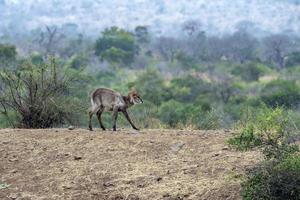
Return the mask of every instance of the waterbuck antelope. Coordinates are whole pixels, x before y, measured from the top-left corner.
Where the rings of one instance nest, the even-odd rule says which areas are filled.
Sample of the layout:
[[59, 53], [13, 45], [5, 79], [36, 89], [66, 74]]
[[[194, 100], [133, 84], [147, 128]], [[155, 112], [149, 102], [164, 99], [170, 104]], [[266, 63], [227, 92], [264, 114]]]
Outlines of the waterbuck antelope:
[[128, 96], [123, 96], [119, 93], [110, 89], [104, 88], [97, 88], [91, 95], [91, 102], [92, 106], [90, 111], [89, 112], [89, 130], [93, 131], [91, 122], [92, 118], [92, 116], [96, 113], [100, 126], [104, 131], [106, 129], [105, 128], [101, 119], [101, 116], [104, 111], [109, 111], [113, 112], [113, 131], [116, 131], [116, 123], [118, 115], [118, 112], [122, 112], [128, 121], [131, 125], [133, 129], [139, 130], [133, 123], [130, 118], [127, 111], [128, 108], [135, 104], [143, 103], [143, 101], [140, 97], [135, 89], [133, 89], [129, 92]]

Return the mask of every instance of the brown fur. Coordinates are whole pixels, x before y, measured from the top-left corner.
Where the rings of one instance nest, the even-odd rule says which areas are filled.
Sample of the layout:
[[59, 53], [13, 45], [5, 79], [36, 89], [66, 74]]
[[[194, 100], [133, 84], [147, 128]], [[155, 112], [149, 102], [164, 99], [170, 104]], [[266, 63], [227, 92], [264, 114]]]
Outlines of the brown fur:
[[91, 121], [93, 114], [96, 113], [100, 126], [104, 131], [106, 129], [105, 128], [102, 122], [101, 117], [101, 116], [104, 111], [112, 111], [113, 113], [113, 130], [116, 131], [116, 123], [118, 115], [118, 112], [122, 112], [128, 121], [134, 129], [138, 130], [132, 122], [127, 112], [127, 109], [133, 105], [138, 102], [143, 102], [141, 98], [139, 96], [136, 90], [134, 89], [130, 92], [129, 92], [128, 96], [123, 96], [119, 93], [113, 90], [105, 88], [97, 88], [91, 95], [91, 100], [92, 106], [90, 111], [89, 112], [89, 129], [92, 130], [92, 126]]

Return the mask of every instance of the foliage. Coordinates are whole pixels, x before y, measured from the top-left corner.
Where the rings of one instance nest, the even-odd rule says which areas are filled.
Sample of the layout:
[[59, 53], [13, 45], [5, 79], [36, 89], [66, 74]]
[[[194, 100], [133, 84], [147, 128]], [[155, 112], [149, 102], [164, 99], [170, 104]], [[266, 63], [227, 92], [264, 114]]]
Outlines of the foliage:
[[156, 69], [152, 68], [148, 69], [140, 75], [138, 77], [134, 84], [140, 92], [142, 97], [146, 100], [147, 100], [155, 104], [155, 105], [159, 105], [160, 104], [170, 96], [169, 92], [166, 86], [165, 85], [163, 77], [161, 75]]
[[[131, 31], [116, 27], [106, 28], [96, 41], [91, 37], [87, 37], [76, 31], [76, 25], [48, 26], [34, 30], [22, 38], [18, 37], [10, 41], [17, 46], [7, 45], [0, 45], [0, 49], [6, 49], [9, 54], [2, 52], [0, 60], [5, 57], [5, 62], [0, 62], [1, 67], [10, 72], [18, 66], [26, 66], [29, 62], [37, 69], [49, 64], [45, 56], [46, 52], [57, 55], [56, 65], [62, 67], [57, 71], [75, 79], [67, 92], [63, 92], [64, 100], [80, 105], [72, 115], [78, 125], [86, 127], [86, 109], [90, 106], [89, 97], [90, 92], [96, 88], [101, 87], [111, 88], [125, 95], [131, 86], [135, 86], [146, 103], [138, 106], [134, 106], [131, 110], [141, 127], [155, 128], [163, 127], [203, 129], [232, 128], [243, 116], [244, 107], [250, 107], [254, 113], [260, 113], [264, 103], [271, 108], [282, 106], [285, 112], [291, 113], [287, 124], [288, 132], [294, 134], [287, 140], [294, 141], [300, 139], [295, 130], [300, 122], [299, 101], [300, 84], [299, 79], [300, 69], [298, 65], [299, 38], [295, 36], [283, 35], [274, 35], [265, 36], [259, 39], [250, 34], [245, 24], [241, 24], [233, 34], [213, 36], [204, 32], [200, 22], [191, 20], [186, 22], [182, 26], [182, 34], [167, 36], [162, 34], [156, 35], [146, 26], [141, 24]], [[13, 110], [9, 109], [0, 118], [0, 127], [11, 126], [22, 117]], [[243, 136], [244, 146], [255, 146], [256, 142], [252, 143], [252, 138], [257, 135], [256, 114], [251, 121], [254, 127], [252, 136], [250, 121]], [[110, 123], [111, 118], [109, 114], [104, 114], [105, 123]], [[9, 42], [9, 36], [1, 41]], [[128, 124], [125, 119], [123, 126]], [[19, 73], [15, 70], [14, 75]]]
[[265, 70], [262, 65], [258, 64], [260, 63], [251, 62], [249, 63], [243, 64], [237, 67], [233, 70], [233, 74], [238, 75], [236, 76], [241, 76], [242, 79], [248, 82], [255, 81], [257, 81], [261, 75], [262, 76], [264, 74]]
[[229, 144], [239, 150], [248, 150], [257, 147], [262, 148], [266, 161], [259, 166], [248, 173], [246, 179], [242, 185], [242, 193], [243, 199], [300, 199], [300, 159], [298, 146], [289, 143], [289, 138], [290, 134], [288, 126], [289, 124], [287, 115], [282, 108], [275, 108], [275, 109], [264, 107], [255, 115], [251, 113], [247, 115], [246, 121], [241, 123], [242, 129], [239, 134], [228, 140]]
[[4, 67], [8, 67], [4, 65], [9, 65], [11, 63], [16, 60], [17, 53], [16, 48], [14, 45], [2, 44], [0, 44], [0, 68], [1, 66]]
[[241, 150], [242, 151], [251, 149], [257, 146], [263, 145], [261, 140], [258, 136], [254, 134], [254, 124], [252, 123], [247, 123], [241, 132], [241, 133], [233, 137], [228, 140], [228, 144], [235, 147], [237, 150]]
[[203, 95], [211, 91], [210, 87], [211, 86], [202, 80], [191, 75], [175, 78], [171, 80], [171, 90], [173, 94], [173, 98], [179, 101], [184, 102], [192, 102], [196, 100], [196, 99], [200, 94]]
[[86, 67], [88, 63], [88, 58], [86, 56], [82, 55], [75, 55], [71, 57], [70, 60], [70, 67], [76, 69], [78, 69]]
[[243, 188], [242, 193], [243, 199], [247, 200], [258, 199], [275, 199], [273, 200], [287, 199], [296, 200], [300, 198], [300, 155], [293, 155], [286, 158], [280, 162], [272, 162], [270, 161], [264, 164], [250, 174], [247, 180], [242, 184]]
[[179, 52], [176, 57], [176, 58], [182, 66], [183, 69], [192, 69], [197, 67], [196, 62], [194, 58], [190, 56], [185, 54], [186, 53], [180, 52]]
[[169, 125], [171, 127], [176, 127], [176, 124], [177, 126], [179, 122], [184, 123], [184, 122], [186, 119], [186, 117], [185, 106], [174, 100], [169, 100], [171, 101], [163, 102], [159, 108], [158, 115], [158, 116], [162, 122]]
[[219, 110], [213, 108], [207, 111], [201, 110], [201, 111], [199, 110], [193, 113], [192, 123], [196, 129], [207, 130], [215, 130], [221, 127], [221, 121], [222, 113], [219, 112]]
[[261, 94], [261, 99], [269, 106], [275, 108], [273, 107], [279, 106], [283, 106], [288, 108], [297, 107], [300, 101], [300, 88], [295, 82], [286, 80], [275, 80], [270, 82], [262, 89]]
[[74, 110], [71, 103], [70, 105], [70, 99], [67, 97], [70, 89], [72, 78], [62, 74], [55, 63], [55, 59], [51, 59], [49, 62], [41, 65], [36, 65], [29, 63], [24, 64], [16, 70], [5, 70], [0, 73], [1, 81], [2, 85], [1, 90], [1, 97], [0, 101], [2, 109], [2, 114], [8, 116], [7, 113], [11, 110], [15, 111], [18, 115], [20, 117], [18, 125], [19, 127], [30, 128], [47, 128], [62, 124], [67, 121], [71, 121]]
[[149, 29], [145, 26], [137, 26], [135, 29], [135, 35], [137, 39], [138, 42], [143, 44], [148, 43], [150, 42], [150, 38], [148, 30]]
[[263, 107], [254, 117], [252, 113], [248, 114], [245, 122], [241, 122], [241, 131], [236, 135], [227, 142], [234, 147], [240, 150], [248, 150], [253, 148], [257, 146], [263, 148], [263, 152], [267, 159], [273, 158], [280, 159], [298, 150], [296, 146], [290, 145], [288, 144], [288, 140], [290, 136], [287, 125], [288, 125], [288, 120], [287, 115], [282, 108], [275, 108], [275, 109]]
[[0, 190], [3, 189], [9, 188], [11, 186], [5, 183], [0, 183]]
[[106, 29], [102, 32], [102, 36], [96, 41], [95, 50], [96, 55], [100, 56], [102, 60], [106, 60], [112, 63], [116, 63], [131, 64], [133, 61], [136, 53], [137, 47], [136, 49], [134, 34], [131, 33], [122, 29], [120, 29], [116, 27], [111, 27], [110, 29]]
[[288, 67], [294, 67], [295, 65], [299, 65], [300, 63], [300, 52], [294, 52], [290, 54], [289, 54], [287, 58], [286, 65]]

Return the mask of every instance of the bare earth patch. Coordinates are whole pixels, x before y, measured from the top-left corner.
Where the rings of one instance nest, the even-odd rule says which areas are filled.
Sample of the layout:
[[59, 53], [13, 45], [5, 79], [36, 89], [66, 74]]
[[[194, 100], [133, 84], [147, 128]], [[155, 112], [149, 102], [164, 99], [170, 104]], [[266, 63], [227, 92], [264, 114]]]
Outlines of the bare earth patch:
[[9, 129], [1, 129], [0, 134], [0, 183], [3, 187], [0, 191], [0, 199], [42, 199], [46, 200], [69, 199], [129, 199], [134, 200], [143, 199], [147, 200], [154, 199], [240, 199], [239, 193], [240, 189], [241, 176], [249, 168], [257, 163], [261, 158], [261, 154], [257, 152], [237, 152], [228, 148], [224, 141], [231, 135], [222, 131], [191, 131], [169, 130], [144, 130], [138, 133], [132, 130], [124, 130], [113, 133], [109, 131], [104, 132], [99, 130], [92, 132], [82, 129], [69, 130], [63, 129], [35, 130]]

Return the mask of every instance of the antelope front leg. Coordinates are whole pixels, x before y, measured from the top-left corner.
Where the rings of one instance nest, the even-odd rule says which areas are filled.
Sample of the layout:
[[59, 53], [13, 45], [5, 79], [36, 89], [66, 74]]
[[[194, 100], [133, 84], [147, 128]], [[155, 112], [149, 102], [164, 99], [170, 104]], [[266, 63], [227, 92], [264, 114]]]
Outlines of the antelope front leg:
[[133, 123], [130, 118], [126, 110], [122, 111], [128, 121], [131, 125], [133, 129], [138, 130], [139, 130]]

